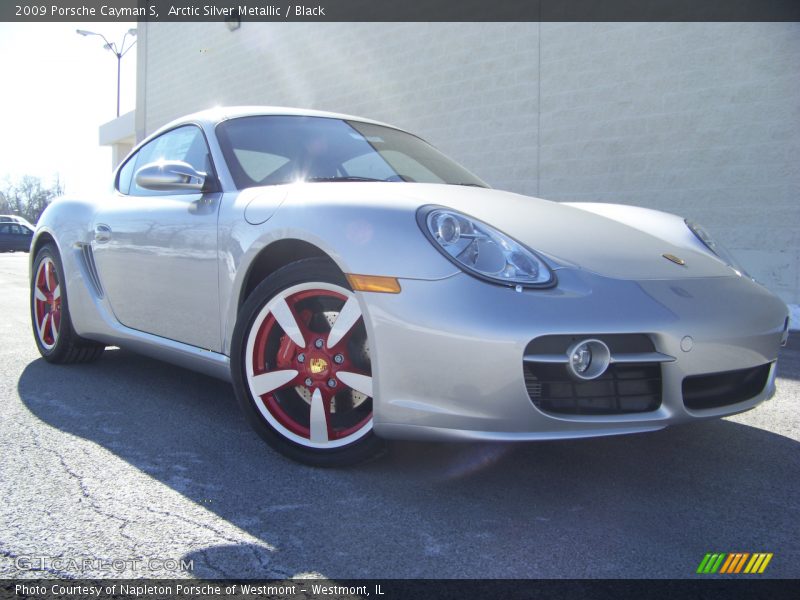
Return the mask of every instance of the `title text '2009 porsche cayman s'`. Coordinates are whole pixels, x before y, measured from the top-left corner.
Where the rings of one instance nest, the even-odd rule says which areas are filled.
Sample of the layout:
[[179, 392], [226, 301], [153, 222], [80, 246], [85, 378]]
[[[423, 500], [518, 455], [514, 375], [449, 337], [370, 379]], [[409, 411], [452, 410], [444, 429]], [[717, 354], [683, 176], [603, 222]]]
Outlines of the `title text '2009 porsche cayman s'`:
[[253, 426], [273, 447], [294, 459], [317, 465], [343, 465], [379, 454], [384, 438], [514, 441], [594, 436], [656, 430], [670, 424], [746, 411], [774, 393], [775, 358], [788, 330], [787, 307], [749, 277], [700, 226], [673, 215], [631, 206], [557, 203], [494, 190], [416, 136], [378, 122], [328, 113], [257, 107], [208, 110], [173, 122], [140, 143], [116, 171], [113, 191], [101, 199], [59, 199], [45, 211], [36, 229], [31, 252], [31, 311], [36, 344], [48, 362], [65, 363], [97, 359], [105, 345], [118, 345], [232, 381], [240, 404]]

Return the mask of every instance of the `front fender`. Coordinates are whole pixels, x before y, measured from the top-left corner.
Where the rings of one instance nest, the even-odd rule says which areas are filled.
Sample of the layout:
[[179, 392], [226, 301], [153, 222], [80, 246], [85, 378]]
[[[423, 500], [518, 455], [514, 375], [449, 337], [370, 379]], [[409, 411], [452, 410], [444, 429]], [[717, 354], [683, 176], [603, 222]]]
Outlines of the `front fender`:
[[400, 279], [437, 280], [449, 277], [459, 272], [458, 268], [441, 256], [421, 232], [416, 220], [417, 202], [398, 202], [394, 205], [341, 198], [311, 203], [290, 193], [288, 199], [278, 198], [273, 209], [265, 210], [267, 220], [255, 226], [242, 217], [249, 199], [245, 193], [224, 204], [220, 219], [221, 282], [225, 352], [229, 350], [230, 339], [237, 316], [239, 293], [243, 288], [252, 266], [264, 249], [277, 241], [291, 239], [308, 243], [322, 251], [345, 273], [391, 276]]

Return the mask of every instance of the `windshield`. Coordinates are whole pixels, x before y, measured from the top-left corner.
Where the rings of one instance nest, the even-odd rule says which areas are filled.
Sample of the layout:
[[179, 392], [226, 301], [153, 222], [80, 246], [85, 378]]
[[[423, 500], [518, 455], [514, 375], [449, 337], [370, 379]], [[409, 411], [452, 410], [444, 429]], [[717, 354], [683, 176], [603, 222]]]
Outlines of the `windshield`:
[[386, 181], [454, 184], [487, 187], [485, 183], [427, 143], [412, 135], [392, 128], [359, 122], [321, 117], [291, 116], [251, 116], [225, 121], [218, 125], [216, 131], [224, 157], [238, 189], [303, 181]]

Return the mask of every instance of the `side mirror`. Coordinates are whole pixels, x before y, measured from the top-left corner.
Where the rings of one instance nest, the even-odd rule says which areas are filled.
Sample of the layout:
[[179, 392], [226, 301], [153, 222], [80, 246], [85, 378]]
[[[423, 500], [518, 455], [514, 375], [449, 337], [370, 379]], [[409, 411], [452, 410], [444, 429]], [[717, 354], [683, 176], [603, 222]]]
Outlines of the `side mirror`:
[[135, 179], [137, 185], [142, 188], [157, 191], [202, 191], [208, 174], [196, 171], [190, 164], [180, 161], [161, 161], [145, 165], [136, 172]]

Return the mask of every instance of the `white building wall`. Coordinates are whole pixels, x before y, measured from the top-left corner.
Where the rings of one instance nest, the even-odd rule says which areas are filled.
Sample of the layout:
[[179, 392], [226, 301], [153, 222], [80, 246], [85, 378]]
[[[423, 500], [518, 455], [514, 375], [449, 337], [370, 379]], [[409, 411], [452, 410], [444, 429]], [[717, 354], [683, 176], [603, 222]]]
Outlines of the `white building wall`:
[[791, 303], [800, 301], [800, 23], [634, 23], [630, 24], [486, 23], [245, 23], [233, 33], [222, 23], [140, 24], [137, 129], [140, 136], [183, 114], [219, 104], [259, 104], [295, 106], [350, 113], [386, 121], [418, 133], [496, 187], [557, 200], [595, 200], [635, 204], [679, 213], [699, 220], [738, 256], [751, 273]]

